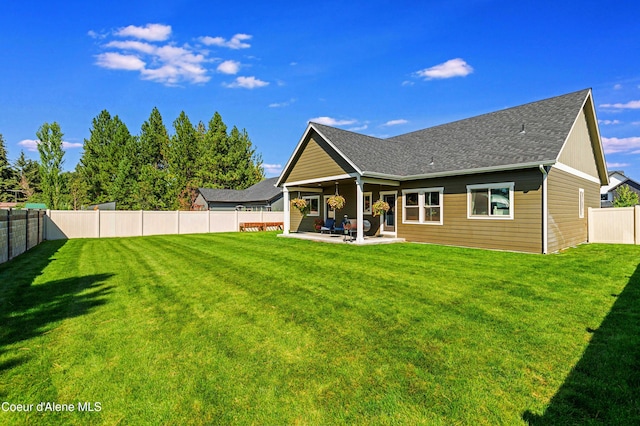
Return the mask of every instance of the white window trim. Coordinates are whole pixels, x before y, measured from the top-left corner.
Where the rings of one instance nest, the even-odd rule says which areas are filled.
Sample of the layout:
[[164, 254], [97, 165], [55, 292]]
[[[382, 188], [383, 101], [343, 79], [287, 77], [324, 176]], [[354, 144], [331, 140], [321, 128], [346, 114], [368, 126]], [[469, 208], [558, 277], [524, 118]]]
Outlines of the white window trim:
[[321, 210], [320, 197], [319, 195], [314, 195], [312, 196], [302, 196], [302, 199], [307, 200], [308, 205], [310, 205], [310, 200], [315, 199], [317, 203], [318, 207], [318, 211], [316, 213], [312, 213], [310, 209], [309, 213], [306, 215], [309, 217], [319, 217], [321, 212], [319, 211]]
[[366, 208], [363, 209], [363, 214], [372, 214], [372, 207], [373, 199], [372, 192], [364, 192], [363, 195], [363, 206], [365, 206], [367, 204], [364, 202], [368, 196], [369, 198], [369, 207], [368, 209]]
[[579, 188], [579, 218], [582, 219], [584, 218], [585, 202], [585, 195], [584, 190], [583, 188]]
[[[424, 188], [406, 189], [402, 190], [402, 224], [408, 224], [433, 225], [443, 225], [444, 212], [443, 199], [444, 187], [433, 187], [431, 188]], [[425, 198], [424, 193], [437, 192], [439, 193], [440, 221], [425, 221]], [[419, 217], [418, 221], [410, 220], [406, 220], [406, 193], [418, 193], [418, 203]]]
[[[502, 183], [480, 184], [467, 185], [467, 218], [475, 220], [514, 220], [514, 194], [515, 182], [500, 182]], [[485, 215], [472, 215], [471, 195], [471, 191], [475, 189], [497, 189], [500, 188], [509, 188], [509, 203], [510, 201], [509, 215], [493, 215], [489, 214]]]

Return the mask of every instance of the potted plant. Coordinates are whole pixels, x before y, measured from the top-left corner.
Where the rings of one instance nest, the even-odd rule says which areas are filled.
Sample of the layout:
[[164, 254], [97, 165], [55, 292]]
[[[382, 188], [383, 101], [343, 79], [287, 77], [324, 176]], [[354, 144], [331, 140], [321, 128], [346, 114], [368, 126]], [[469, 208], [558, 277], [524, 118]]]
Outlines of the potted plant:
[[344, 197], [340, 195], [336, 194], [328, 198], [327, 203], [331, 208], [335, 210], [339, 210], [343, 208], [346, 202]]
[[324, 227], [324, 222], [323, 220], [318, 218], [314, 220], [314, 230], [315, 228], [316, 232], [320, 232], [320, 231], [323, 225]]
[[308, 205], [307, 201], [301, 198], [294, 198], [291, 202], [291, 203], [295, 208], [299, 210], [303, 217], [306, 217], [310, 210], [310, 206]]
[[390, 208], [390, 205], [386, 202], [380, 199], [373, 203], [372, 208], [372, 212], [374, 217], [380, 215], [384, 212], [386, 213]]

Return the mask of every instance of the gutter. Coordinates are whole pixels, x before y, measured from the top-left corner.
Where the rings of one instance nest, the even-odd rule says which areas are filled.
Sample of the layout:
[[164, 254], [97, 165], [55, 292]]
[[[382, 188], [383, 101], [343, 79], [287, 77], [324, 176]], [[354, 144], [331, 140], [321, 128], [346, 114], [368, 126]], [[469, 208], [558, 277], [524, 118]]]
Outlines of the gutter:
[[362, 176], [376, 178], [402, 181], [406, 181], [422, 179], [429, 179], [434, 178], [483, 173], [508, 171], [524, 169], [536, 167], [551, 166], [555, 164], [557, 160], [553, 159], [544, 163], [536, 162], [513, 164], [485, 167], [472, 169], [454, 170], [415, 175], [395, 175], [382, 173], [371, 171], [363, 171]]
[[543, 175], [542, 186], [543, 193], [542, 194], [542, 253], [547, 255], [548, 251], [548, 211], [547, 182], [548, 172], [543, 164], [539, 164], [539, 169]]

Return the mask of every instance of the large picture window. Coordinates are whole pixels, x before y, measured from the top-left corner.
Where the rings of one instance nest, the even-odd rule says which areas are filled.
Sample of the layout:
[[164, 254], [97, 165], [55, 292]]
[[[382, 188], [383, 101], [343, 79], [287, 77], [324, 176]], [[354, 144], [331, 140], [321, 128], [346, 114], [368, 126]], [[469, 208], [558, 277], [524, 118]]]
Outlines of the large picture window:
[[403, 223], [435, 224], [440, 225], [444, 222], [442, 213], [443, 205], [443, 188], [431, 188], [411, 189], [403, 190], [404, 203], [403, 214]]
[[477, 219], [513, 219], [513, 200], [514, 182], [508, 183], [485, 184], [477, 185], [467, 185], [468, 203], [468, 218]]

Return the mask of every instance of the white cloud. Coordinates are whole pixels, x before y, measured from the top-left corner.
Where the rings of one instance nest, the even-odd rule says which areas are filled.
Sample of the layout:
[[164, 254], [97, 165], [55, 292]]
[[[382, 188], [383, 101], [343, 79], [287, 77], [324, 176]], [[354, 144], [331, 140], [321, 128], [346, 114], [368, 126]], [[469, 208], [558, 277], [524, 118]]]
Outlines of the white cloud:
[[156, 52], [157, 47], [149, 43], [137, 41], [129, 40], [127, 41], [112, 41], [106, 44], [105, 47], [111, 47], [124, 50], [133, 50], [144, 53], [148, 54], [152, 54]]
[[616, 125], [622, 123], [618, 120], [598, 120], [599, 125], [600, 124], [607, 125]]
[[281, 173], [283, 166], [280, 164], [263, 164], [263, 167], [266, 173], [270, 175], [278, 175]]
[[363, 124], [365, 125], [354, 127], [347, 130], [355, 132], [365, 130], [369, 127], [368, 126], [367, 124]]
[[123, 37], [131, 37], [151, 41], [163, 41], [168, 39], [172, 30], [170, 25], [156, 24], [147, 24], [146, 26], [142, 27], [131, 25], [120, 29], [115, 32], [115, 35]]
[[146, 64], [138, 57], [134, 55], [128, 55], [112, 52], [106, 52], [96, 56], [97, 59], [96, 64], [104, 68], [126, 70], [143, 70]]
[[39, 141], [35, 140], [26, 139], [19, 142], [18, 141], [18, 145], [24, 148], [28, 151], [37, 151], [37, 146]]
[[[26, 139], [19, 142], [18, 141], [18, 145], [24, 148], [28, 151], [34, 152], [37, 151], [37, 146], [41, 141], [37, 140]], [[68, 149], [79, 148], [83, 147], [83, 143], [77, 143], [63, 141], [62, 144], [63, 149]]]
[[452, 59], [440, 64], [416, 72], [416, 76], [422, 77], [427, 80], [436, 79], [444, 79], [456, 77], [463, 77], [468, 75], [473, 72], [473, 68], [462, 59], [457, 57], [456, 59]]
[[[89, 31], [88, 36], [99, 39], [110, 37], [101, 47], [105, 50], [96, 56], [95, 64], [103, 68], [139, 72], [140, 78], [170, 86], [176, 86], [182, 83], [200, 84], [208, 82], [211, 78], [210, 74], [214, 69], [210, 63], [217, 63], [215, 70], [219, 73], [231, 75], [237, 74], [243, 66], [240, 62], [221, 58], [211, 58], [208, 50], [201, 45], [195, 47], [188, 44], [179, 45], [171, 39], [172, 31], [171, 25], [157, 24], [147, 24], [143, 26], [130, 25], [102, 35], [94, 31]], [[228, 40], [221, 37], [201, 37], [197, 39], [207, 45], [216, 45], [234, 49], [243, 49], [251, 47], [248, 42], [253, 36], [246, 34], [238, 33]], [[250, 77], [238, 77], [234, 82], [224, 85], [231, 88], [246, 88], [251, 89], [265, 86], [270, 83], [252, 76]], [[113, 40], [114, 36], [130, 38], [125, 40]]]
[[397, 119], [395, 120], [390, 120], [383, 124], [383, 126], [392, 126], [404, 124], [408, 123], [408, 121], [404, 119]]
[[602, 139], [604, 151], [607, 154], [611, 154], [627, 152], [636, 153], [640, 152], [640, 137], [615, 138], [609, 138], [603, 137]]
[[401, 83], [402, 86], [413, 86], [415, 83], [411, 81], [407, 80], [406, 80]]
[[70, 149], [79, 148], [83, 147], [84, 144], [83, 143], [75, 142], [67, 142], [63, 141], [62, 143], [63, 149]]
[[[211, 77], [207, 75], [208, 70], [203, 65], [209, 61], [206, 52], [198, 52], [188, 45], [177, 46], [173, 43], [159, 44], [135, 40], [114, 40], [103, 44], [103, 48], [115, 50], [96, 55], [96, 65], [104, 68], [139, 72], [142, 79], [148, 80], [172, 86], [185, 82], [196, 84], [208, 82]], [[171, 26], [156, 24], [149, 24], [145, 27], [138, 27], [130, 26], [116, 32], [117, 35], [130, 36], [151, 41], [163, 41], [171, 34]]]
[[239, 62], [231, 60], [226, 60], [218, 65], [217, 70], [219, 72], [226, 74], [236, 74], [239, 72], [240, 66], [241, 65]]
[[249, 48], [250, 44], [243, 42], [252, 38], [252, 35], [245, 34], [239, 33], [241, 34], [236, 34], [229, 40], [227, 40], [222, 37], [212, 37], [208, 36], [200, 37], [199, 40], [204, 44], [208, 46], [213, 46], [226, 47], [232, 49], [242, 49]]
[[614, 90], [618, 90], [622, 89], [623, 86], [620, 84], [615, 84], [613, 87]]
[[247, 77], [241, 76], [236, 78], [236, 80], [232, 83], [223, 83], [223, 86], [230, 88], [241, 88], [252, 89], [266, 86], [270, 83], [257, 79], [253, 76]]
[[626, 109], [640, 109], [640, 100], [636, 100], [634, 101], [630, 101], [626, 103], [603, 104], [600, 105], [600, 107], [605, 108]]
[[295, 102], [296, 102], [296, 99], [293, 98], [287, 101], [277, 103], [273, 103], [269, 104], [270, 109], [271, 108], [275, 108], [286, 107], [290, 105]]
[[322, 116], [310, 119], [307, 121], [326, 125], [329, 126], [338, 126], [354, 124], [358, 121], [354, 119], [346, 119], [341, 120], [326, 116]]
[[614, 169], [621, 169], [630, 166], [630, 163], [611, 163], [607, 162], [607, 168], [611, 170]]

